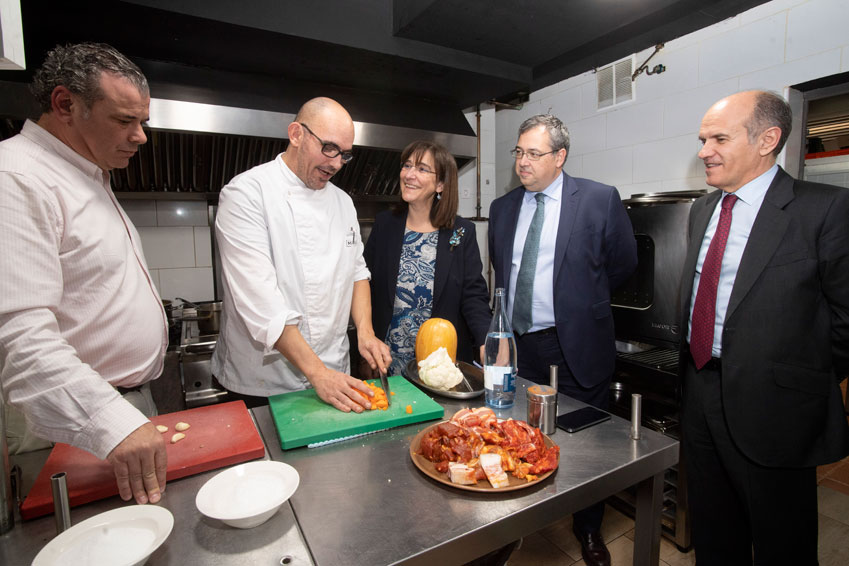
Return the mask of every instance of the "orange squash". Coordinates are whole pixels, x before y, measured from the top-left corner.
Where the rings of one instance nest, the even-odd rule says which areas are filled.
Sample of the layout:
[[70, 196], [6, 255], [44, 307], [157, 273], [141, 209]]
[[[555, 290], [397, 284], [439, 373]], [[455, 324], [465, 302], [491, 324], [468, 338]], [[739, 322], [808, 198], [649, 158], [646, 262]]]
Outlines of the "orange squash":
[[419, 329], [416, 339], [415, 347], [416, 361], [419, 362], [425, 359], [432, 353], [441, 347], [446, 348], [448, 354], [452, 361], [456, 363], [457, 339], [457, 335], [456, 330], [451, 322], [445, 319], [439, 318], [431, 318], [423, 323]]

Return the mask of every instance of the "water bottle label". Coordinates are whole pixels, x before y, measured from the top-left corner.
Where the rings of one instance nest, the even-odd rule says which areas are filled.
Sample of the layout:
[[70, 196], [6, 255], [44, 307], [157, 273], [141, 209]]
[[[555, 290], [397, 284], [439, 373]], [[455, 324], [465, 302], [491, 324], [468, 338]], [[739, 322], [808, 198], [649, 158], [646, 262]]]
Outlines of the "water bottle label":
[[513, 368], [508, 366], [485, 366], [484, 373], [485, 388], [492, 391], [497, 385], [500, 390], [506, 392], [514, 391], [515, 387]]

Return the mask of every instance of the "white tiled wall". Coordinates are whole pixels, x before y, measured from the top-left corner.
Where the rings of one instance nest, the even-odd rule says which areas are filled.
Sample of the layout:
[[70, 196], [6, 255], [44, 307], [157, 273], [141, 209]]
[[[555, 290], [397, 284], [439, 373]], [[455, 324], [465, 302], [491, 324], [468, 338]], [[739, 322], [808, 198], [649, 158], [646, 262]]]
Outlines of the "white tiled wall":
[[[495, 114], [495, 141], [482, 141], [495, 147], [496, 196], [501, 196], [518, 184], [508, 152], [515, 143], [519, 123], [531, 115], [551, 110], [570, 127], [572, 148], [564, 170], [571, 175], [586, 177], [617, 186], [623, 199], [637, 193], [707, 188], [696, 155], [699, 147], [697, 135], [701, 118], [712, 102], [739, 90], [761, 88], [782, 93], [787, 86], [849, 70], [849, 3], [845, 0], [774, 0], [709, 27], [667, 42], [650, 64], [665, 64], [667, 71], [658, 75], [640, 75], [634, 84], [635, 99], [631, 103], [601, 111], [597, 110], [595, 75], [590, 71], [534, 92], [521, 110], [502, 110]], [[645, 61], [654, 49], [650, 48], [635, 55], [637, 64]], [[829, 173], [828, 182], [839, 184], [845, 173]]]
[[207, 203], [202, 201], [126, 200], [121, 203], [140, 234], [143, 249], [154, 283], [163, 299], [184, 298], [191, 301], [214, 300], [211, 239]]
[[[512, 147], [495, 146], [495, 109], [488, 105], [482, 105], [480, 110], [481, 148], [481, 204], [480, 216], [488, 217], [490, 204], [496, 196], [496, 168], [497, 154], [502, 151], [509, 155], [509, 151]], [[460, 200], [458, 214], [464, 217], [471, 218], [477, 216], [476, 173], [476, 163], [473, 158], [459, 173], [459, 184]], [[483, 276], [487, 277], [489, 260], [486, 239], [487, 235], [486, 222], [475, 221], [476, 231], [483, 267]], [[476, 129], [477, 119], [475, 110], [471, 110], [466, 113], [466, 117], [473, 129]]]

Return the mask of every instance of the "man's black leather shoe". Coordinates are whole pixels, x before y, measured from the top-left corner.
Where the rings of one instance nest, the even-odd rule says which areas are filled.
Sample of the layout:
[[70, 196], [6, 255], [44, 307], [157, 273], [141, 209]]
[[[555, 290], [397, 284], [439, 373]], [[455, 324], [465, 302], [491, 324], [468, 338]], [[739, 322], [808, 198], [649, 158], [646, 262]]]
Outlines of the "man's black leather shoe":
[[611, 562], [610, 555], [599, 532], [591, 533], [580, 533], [573, 526], [573, 532], [581, 545], [582, 556], [587, 566], [610, 566]]

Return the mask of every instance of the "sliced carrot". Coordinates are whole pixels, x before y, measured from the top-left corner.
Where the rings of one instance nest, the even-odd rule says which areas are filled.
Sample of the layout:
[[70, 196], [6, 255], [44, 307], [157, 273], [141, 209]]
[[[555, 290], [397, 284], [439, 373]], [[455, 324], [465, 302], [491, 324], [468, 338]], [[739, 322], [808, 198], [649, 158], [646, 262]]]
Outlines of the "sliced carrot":
[[407, 414], [412, 414], [413, 410], [411, 405], [407, 405], [405, 410]]
[[371, 410], [375, 410], [379, 409], [384, 410], [388, 410], [388, 402], [385, 391], [381, 388], [367, 381], [363, 382], [373, 391], [374, 395], [369, 399], [365, 394], [358, 392], [362, 396], [370, 401], [371, 405]]

